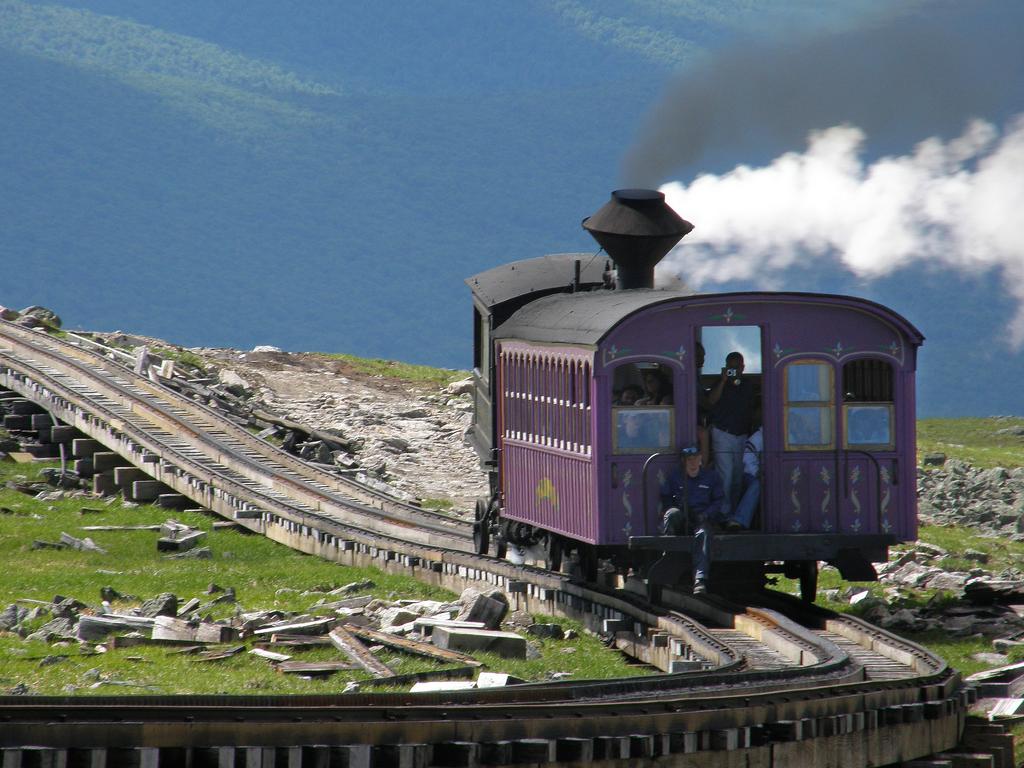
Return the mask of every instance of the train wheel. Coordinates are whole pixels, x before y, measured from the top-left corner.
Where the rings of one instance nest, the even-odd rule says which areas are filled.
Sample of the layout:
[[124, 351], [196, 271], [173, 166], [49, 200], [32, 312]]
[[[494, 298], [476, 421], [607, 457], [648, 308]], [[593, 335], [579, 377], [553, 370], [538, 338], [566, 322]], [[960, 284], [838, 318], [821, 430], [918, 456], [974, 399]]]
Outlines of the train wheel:
[[816, 596], [818, 577], [817, 561], [812, 560], [801, 562], [800, 567], [799, 581], [802, 600], [807, 603], [814, 603]]
[[561, 540], [558, 535], [548, 532], [546, 540], [546, 552], [548, 569], [554, 571], [560, 571], [562, 563], [563, 549]]
[[488, 554], [489, 542], [489, 517], [487, 513], [488, 509], [487, 501], [483, 498], [478, 498], [475, 509], [475, 521], [473, 525], [473, 534], [474, 550], [477, 554], [484, 555]]
[[581, 578], [584, 582], [593, 583], [597, 581], [598, 560], [596, 548], [588, 544], [579, 544], [577, 550]]
[[495, 557], [501, 559], [505, 558], [507, 554], [508, 540], [507, 532], [503, 525], [499, 525], [498, 530], [495, 535]]

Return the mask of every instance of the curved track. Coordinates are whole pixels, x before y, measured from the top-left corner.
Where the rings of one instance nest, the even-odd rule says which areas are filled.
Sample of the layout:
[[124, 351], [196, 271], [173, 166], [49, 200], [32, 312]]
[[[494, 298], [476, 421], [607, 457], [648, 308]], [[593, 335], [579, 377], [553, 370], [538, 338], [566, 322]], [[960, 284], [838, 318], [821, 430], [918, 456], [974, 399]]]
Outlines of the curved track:
[[803, 614], [781, 597], [758, 609], [664, 591], [658, 607], [633, 594], [578, 584], [562, 575], [473, 554], [468, 523], [406, 505], [351, 481], [313, 468], [256, 438], [217, 413], [84, 349], [7, 323], [0, 323], [0, 384], [32, 400], [201, 505], [292, 547], [339, 561], [410, 571], [424, 580], [454, 589], [483, 584], [501, 587], [519, 609], [573, 617], [610, 636], [618, 646], [667, 673], [625, 680], [548, 683], [438, 694], [374, 693], [327, 697], [0, 697], [0, 747], [35, 745], [59, 752], [84, 748], [96, 755], [127, 748], [135, 759], [163, 764], [234, 764], [242, 744], [246, 761], [285, 759], [288, 765], [320, 765], [481, 765], [661, 758], [667, 763], [723, 765], [740, 749], [759, 765], [800, 765], [799, 754], [832, 755], [835, 765], [882, 765], [952, 748], [962, 727], [967, 697], [958, 675], [931, 653], [869, 624], [828, 614]]

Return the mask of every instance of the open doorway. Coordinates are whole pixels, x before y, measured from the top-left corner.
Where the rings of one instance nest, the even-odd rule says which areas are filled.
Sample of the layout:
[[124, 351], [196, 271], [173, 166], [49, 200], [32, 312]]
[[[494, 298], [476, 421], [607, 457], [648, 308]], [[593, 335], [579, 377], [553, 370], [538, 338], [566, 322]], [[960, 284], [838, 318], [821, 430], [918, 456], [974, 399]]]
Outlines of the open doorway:
[[729, 523], [746, 528], [756, 528], [760, 523], [761, 460], [763, 455], [762, 410], [763, 375], [762, 330], [759, 326], [705, 326], [697, 329], [697, 340], [704, 349], [704, 363], [699, 378], [698, 419], [702, 453], [710, 468], [714, 469], [721, 479], [728, 511]]

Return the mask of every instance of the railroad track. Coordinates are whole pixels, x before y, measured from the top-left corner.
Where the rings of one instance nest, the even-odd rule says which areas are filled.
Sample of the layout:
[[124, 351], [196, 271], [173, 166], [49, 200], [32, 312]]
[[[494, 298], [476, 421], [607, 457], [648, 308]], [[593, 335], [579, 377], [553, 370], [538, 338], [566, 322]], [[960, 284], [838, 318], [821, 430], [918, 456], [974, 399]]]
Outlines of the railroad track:
[[579, 584], [563, 575], [474, 554], [467, 522], [410, 506], [288, 456], [217, 413], [90, 351], [8, 323], [0, 323], [0, 385], [20, 393], [201, 505], [297, 549], [342, 562], [405, 571], [454, 590], [481, 584], [503, 588], [516, 608], [577, 619], [664, 673], [626, 680], [541, 683], [494, 689], [429, 694], [369, 693], [321, 697], [0, 697], [0, 747], [6, 749], [3, 767], [46, 759], [151, 765], [262, 764], [366, 766], [523, 764], [654, 759], [669, 765], [731, 765], [740, 749], [757, 765], [801, 765], [807, 754], [830, 756], [833, 765], [885, 765], [951, 748], [958, 740], [969, 695], [956, 672], [928, 651], [861, 621], [824, 614], [804, 615], [782, 598], [766, 598], [764, 607], [735, 606], [716, 598], [700, 600], [664, 589], [657, 606], [633, 592]]

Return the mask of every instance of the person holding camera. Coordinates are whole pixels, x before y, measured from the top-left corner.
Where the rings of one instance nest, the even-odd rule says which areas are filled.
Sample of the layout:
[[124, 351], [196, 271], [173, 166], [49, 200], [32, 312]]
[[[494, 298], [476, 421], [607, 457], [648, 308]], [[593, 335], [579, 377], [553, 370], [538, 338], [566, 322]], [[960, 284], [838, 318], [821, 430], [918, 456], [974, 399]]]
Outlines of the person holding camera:
[[721, 477], [729, 510], [735, 510], [742, 489], [743, 453], [751, 428], [756, 399], [753, 380], [743, 377], [744, 359], [740, 352], [732, 351], [727, 356], [718, 381], [712, 389], [708, 397], [711, 407], [711, 440], [715, 468]]

